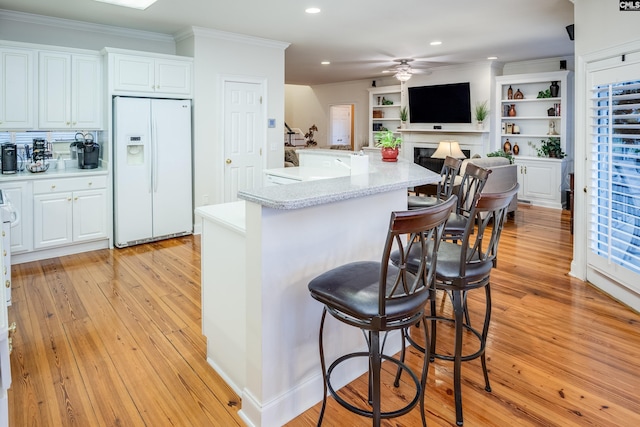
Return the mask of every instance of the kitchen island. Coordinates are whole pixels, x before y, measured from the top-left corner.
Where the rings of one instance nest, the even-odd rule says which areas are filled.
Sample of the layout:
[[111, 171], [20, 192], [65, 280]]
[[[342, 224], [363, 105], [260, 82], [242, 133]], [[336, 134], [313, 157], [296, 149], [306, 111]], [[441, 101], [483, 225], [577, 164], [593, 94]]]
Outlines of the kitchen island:
[[[321, 400], [323, 388], [318, 350], [318, 334], [322, 305], [310, 297], [307, 285], [312, 278], [336, 266], [358, 260], [380, 260], [391, 211], [407, 209], [407, 187], [437, 182], [440, 175], [409, 162], [384, 163], [375, 156], [370, 159], [369, 173], [265, 187], [239, 193], [240, 202], [198, 207], [196, 212], [202, 219], [202, 328], [207, 340], [207, 360], [242, 398], [241, 418], [250, 426], [280, 426]], [[329, 319], [325, 326], [327, 360], [347, 352], [364, 350], [365, 345], [360, 332]], [[332, 381], [336, 387], [346, 384], [366, 371], [366, 361], [360, 361], [347, 369], [333, 374]], [[398, 337], [386, 348], [399, 348]]]

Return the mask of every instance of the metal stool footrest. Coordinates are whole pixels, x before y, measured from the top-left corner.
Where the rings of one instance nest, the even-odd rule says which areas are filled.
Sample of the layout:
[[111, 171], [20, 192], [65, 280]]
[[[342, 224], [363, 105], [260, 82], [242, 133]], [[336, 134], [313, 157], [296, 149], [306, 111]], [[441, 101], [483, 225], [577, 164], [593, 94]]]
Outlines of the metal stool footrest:
[[[329, 367], [327, 371], [326, 380], [329, 392], [339, 404], [350, 411], [365, 417], [373, 418], [373, 411], [357, 407], [347, 402], [341, 397], [337, 393], [332, 386], [330, 378], [333, 369], [343, 362], [356, 357], [364, 357], [369, 358], [369, 352], [357, 352], [342, 356], [333, 362]], [[420, 381], [413, 371], [405, 364], [399, 360], [387, 355], [381, 354], [381, 359], [389, 361], [393, 363], [408, 373], [413, 380], [416, 387], [416, 394], [410, 403], [399, 409], [381, 413], [381, 418], [394, 418], [406, 414], [419, 403], [422, 390]]]

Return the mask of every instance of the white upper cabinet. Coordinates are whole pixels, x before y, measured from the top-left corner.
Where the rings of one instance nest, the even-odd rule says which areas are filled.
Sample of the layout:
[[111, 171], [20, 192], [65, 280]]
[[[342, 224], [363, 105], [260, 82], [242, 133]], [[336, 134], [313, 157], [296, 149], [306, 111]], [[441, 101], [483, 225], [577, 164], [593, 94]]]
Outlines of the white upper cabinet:
[[29, 129], [34, 127], [34, 78], [35, 56], [33, 50], [9, 48], [0, 45], [0, 129], [9, 130]]
[[113, 54], [111, 59], [113, 74], [113, 91], [122, 93], [133, 92], [140, 92], [148, 94], [160, 94], [192, 96], [192, 61], [188, 59], [177, 59], [121, 54]]
[[39, 128], [44, 129], [71, 129], [86, 130], [102, 128], [102, 92], [101, 55], [77, 54], [58, 52], [39, 51]]

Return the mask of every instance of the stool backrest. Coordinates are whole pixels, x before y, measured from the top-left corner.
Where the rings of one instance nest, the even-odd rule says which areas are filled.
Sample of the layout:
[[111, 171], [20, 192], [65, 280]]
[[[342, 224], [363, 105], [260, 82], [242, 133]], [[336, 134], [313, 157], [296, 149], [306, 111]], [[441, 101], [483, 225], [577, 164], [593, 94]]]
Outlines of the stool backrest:
[[475, 198], [474, 208], [472, 210], [474, 220], [468, 222], [461, 243], [465, 247], [470, 248], [466, 251], [461, 251], [460, 269], [461, 277], [465, 276], [467, 271], [475, 264], [484, 263], [493, 263], [497, 255], [499, 241], [503, 227], [507, 217], [509, 205], [518, 192], [519, 184], [516, 183], [511, 189], [500, 193], [478, 193]]
[[458, 193], [457, 213], [468, 218], [474, 217], [472, 211], [475, 206], [476, 196], [480, 194], [485, 185], [489, 175], [492, 171], [476, 165], [472, 163], [468, 163], [466, 167]]
[[[381, 322], [386, 322], [387, 304], [395, 304], [396, 308], [401, 307], [406, 316], [400, 323], [406, 320], [407, 314], [411, 315], [419, 313], [423, 308], [429, 296], [429, 289], [434, 278], [437, 252], [442, 236], [445, 223], [456, 204], [456, 195], [441, 203], [427, 208], [416, 210], [392, 212], [381, 264], [379, 295], [379, 313]], [[410, 258], [409, 254], [416, 251], [416, 247], [420, 248], [421, 256], [417, 269], [411, 273], [407, 270], [407, 263]], [[397, 262], [391, 262], [392, 252]], [[400, 319], [388, 319], [392, 322]]]
[[443, 200], [447, 200], [452, 195], [455, 184], [455, 179], [458, 175], [463, 161], [447, 155], [441, 171], [441, 179], [438, 183], [437, 190], [437, 197]]

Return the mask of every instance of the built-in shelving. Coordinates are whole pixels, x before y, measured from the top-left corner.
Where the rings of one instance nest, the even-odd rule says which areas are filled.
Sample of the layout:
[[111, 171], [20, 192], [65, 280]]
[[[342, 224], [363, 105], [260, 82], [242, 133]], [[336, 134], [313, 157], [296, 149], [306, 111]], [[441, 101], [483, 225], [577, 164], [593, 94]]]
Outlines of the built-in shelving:
[[[564, 70], [553, 72], [510, 75], [496, 77], [494, 113], [494, 127], [496, 131], [492, 137], [492, 150], [503, 149], [507, 140], [511, 147], [518, 146], [519, 152], [514, 158], [519, 167], [518, 180], [520, 184], [519, 200], [546, 207], [561, 208], [565, 192], [568, 188], [568, 173], [572, 171], [573, 143], [573, 104], [573, 72]], [[536, 146], [540, 146], [541, 142], [550, 138], [559, 138], [562, 150], [567, 154], [564, 159], [556, 159], [537, 157]], [[557, 96], [549, 97], [538, 97], [541, 92], [550, 91], [552, 82], [557, 82], [559, 87]], [[518, 90], [522, 93], [523, 99], [515, 99], [508, 94], [514, 96]], [[516, 115], [509, 115], [512, 105]]]

